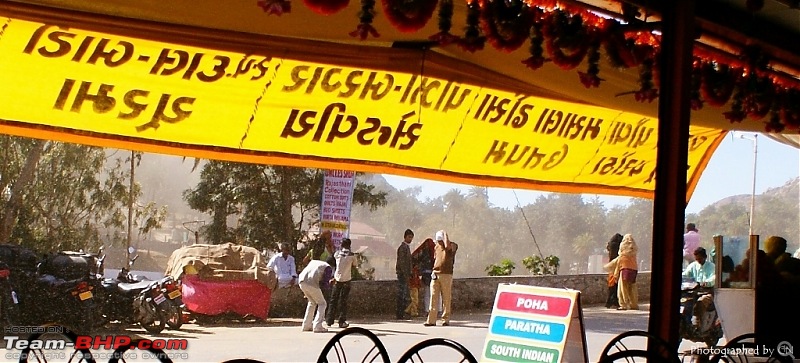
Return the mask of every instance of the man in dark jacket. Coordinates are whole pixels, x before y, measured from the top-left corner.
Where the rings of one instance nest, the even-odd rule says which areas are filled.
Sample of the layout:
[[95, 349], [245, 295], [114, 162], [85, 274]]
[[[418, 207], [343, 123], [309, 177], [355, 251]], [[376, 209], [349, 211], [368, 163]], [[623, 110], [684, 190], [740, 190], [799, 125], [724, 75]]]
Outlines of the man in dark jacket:
[[412, 272], [412, 261], [410, 248], [410, 244], [413, 240], [414, 234], [409, 228], [404, 232], [404, 239], [399, 246], [397, 250], [396, 272], [398, 281], [397, 290], [397, 295], [396, 318], [399, 320], [408, 320], [405, 311], [410, 302], [409, 280]]

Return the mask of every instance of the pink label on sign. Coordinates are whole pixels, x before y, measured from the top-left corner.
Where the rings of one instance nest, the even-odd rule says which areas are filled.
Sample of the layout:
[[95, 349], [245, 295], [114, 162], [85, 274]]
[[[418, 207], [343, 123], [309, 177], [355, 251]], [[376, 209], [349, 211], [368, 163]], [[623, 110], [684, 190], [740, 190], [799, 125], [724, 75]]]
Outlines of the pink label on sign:
[[571, 304], [571, 300], [567, 298], [508, 292], [501, 292], [498, 301], [497, 308], [504, 310], [526, 313], [532, 313], [551, 316], [566, 317], [570, 312]]

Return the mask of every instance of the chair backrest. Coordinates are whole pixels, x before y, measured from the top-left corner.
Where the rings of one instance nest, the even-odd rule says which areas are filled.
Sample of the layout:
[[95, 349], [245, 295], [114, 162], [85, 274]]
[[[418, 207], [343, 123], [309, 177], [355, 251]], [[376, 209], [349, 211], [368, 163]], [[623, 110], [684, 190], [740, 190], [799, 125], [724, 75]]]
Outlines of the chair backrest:
[[[636, 358], [641, 358], [640, 362], [677, 363], [681, 361], [679, 357], [677, 347], [674, 347], [663, 339], [652, 334], [646, 331], [638, 330], [621, 333], [612, 339], [606, 346], [599, 357], [599, 362], [603, 363], [607, 363], [619, 361], [632, 362], [636, 362]], [[654, 347], [648, 347], [652, 342]]]
[[777, 348], [776, 346], [770, 347], [770, 344], [765, 344], [759, 341], [759, 337], [753, 333], [748, 333], [736, 337], [727, 342], [723, 349], [719, 349], [717, 354], [713, 355], [709, 361], [711, 363], [725, 362], [734, 363], [754, 361], [756, 357], [761, 358], [758, 362], [791, 362], [794, 360], [789, 356], [783, 356], [779, 354], [774, 350], [768, 350], [772, 353], [768, 353], [766, 348], [773, 349]]
[[[136, 348], [141, 346], [141, 340], [137, 339], [127, 344], [122, 345], [116, 348], [109, 359], [107, 363], [115, 363], [126, 362], [126, 352], [133, 350], [132, 354], [138, 354], [142, 353], [137, 351], [142, 348]], [[150, 357], [161, 363], [173, 363], [168, 354], [161, 349], [152, 347], [143, 350], [148, 352]]]
[[[347, 355], [354, 356], [362, 355], [361, 362], [379, 362], [390, 363], [390, 359], [387, 351], [384, 345], [376, 335], [369, 330], [359, 327], [350, 327], [339, 332], [330, 339], [326, 344], [320, 354], [317, 362], [321, 363], [336, 362], [350, 362], [355, 361]], [[347, 337], [352, 335], [359, 335], [367, 337], [372, 343], [371, 347], [361, 345], [352, 347], [347, 343], [352, 343]]]
[[[477, 359], [473, 356], [469, 350], [459, 343], [449, 339], [439, 338], [431, 338], [416, 344], [407, 350], [399, 359], [397, 363], [414, 362], [424, 362], [427, 355], [422, 351], [429, 350], [436, 354], [430, 355], [429, 361], [442, 362], [440, 361], [477, 363]], [[435, 349], [435, 347], [445, 347], [454, 350], [454, 358], [445, 359], [440, 349]], [[459, 358], [461, 360], [454, 360]]]

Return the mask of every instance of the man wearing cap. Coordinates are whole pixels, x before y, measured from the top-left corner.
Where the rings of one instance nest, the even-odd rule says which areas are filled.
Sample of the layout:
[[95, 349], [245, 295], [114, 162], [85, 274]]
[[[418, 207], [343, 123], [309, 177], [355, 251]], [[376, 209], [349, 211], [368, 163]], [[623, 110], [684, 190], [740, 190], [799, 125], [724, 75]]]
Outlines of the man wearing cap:
[[397, 250], [396, 273], [398, 281], [397, 292], [396, 319], [401, 320], [407, 320], [411, 317], [407, 317], [405, 312], [410, 303], [410, 297], [409, 282], [412, 272], [412, 261], [410, 248], [410, 244], [413, 240], [414, 234], [409, 228], [404, 233], [404, 239], [399, 246]]
[[449, 326], [451, 315], [452, 282], [454, 265], [456, 253], [458, 246], [455, 242], [450, 241], [448, 235], [444, 230], [439, 230], [436, 234], [434, 239], [436, 244], [435, 249], [434, 262], [431, 285], [431, 297], [428, 316], [424, 326], [436, 326], [437, 308], [441, 296], [442, 301], [443, 311], [442, 317], [442, 326]]

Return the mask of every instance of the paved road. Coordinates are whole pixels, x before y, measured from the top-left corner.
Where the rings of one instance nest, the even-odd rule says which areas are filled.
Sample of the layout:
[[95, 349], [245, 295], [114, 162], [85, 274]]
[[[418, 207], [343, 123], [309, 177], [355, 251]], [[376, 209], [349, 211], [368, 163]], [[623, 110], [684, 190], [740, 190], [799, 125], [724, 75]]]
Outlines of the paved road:
[[[147, 338], [188, 339], [187, 351], [170, 351], [175, 362], [220, 362], [236, 358], [249, 358], [267, 362], [315, 362], [327, 341], [340, 329], [336, 328], [327, 333], [300, 332], [301, 318], [280, 318], [262, 322], [227, 322], [210, 325], [187, 324], [179, 331], [166, 331], [158, 335], [146, 335], [143, 330], [128, 329], [127, 333]], [[457, 313], [450, 327], [423, 327], [421, 318], [409, 321], [398, 321], [387, 318], [354, 319], [350, 324], [368, 329], [377, 335], [386, 347], [392, 361], [396, 361], [411, 345], [429, 338], [440, 337], [452, 339], [462, 344], [479, 359], [487, 332], [490, 315], [485, 313], [475, 314]], [[602, 307], [584, 307], [584, 320], [590, 361], [596, 361], [605, 345], [615, 336], [623, 332], [633, 330], [646, 330], [649, 316], [648, 305], [642, 305], [643, 311], [619, 311], [606, 309]], [[98, 356], [97, 362], [105, 362], [107, 351], [94, 351]], [[353, 346], [344, 348], [349, 352], [356, 343], [363, 348], [365, 340], [347, 342]], [[443, 352], [433, 352], [434, 356], [444, 361], [447, 355]], [[141, 353], [135, 361], [155, 361], [142, 359]], [[685, 342], [681, 349], [688, 349], [689, 342]], [[10, 361], [8, 356], [2, 361]]]

